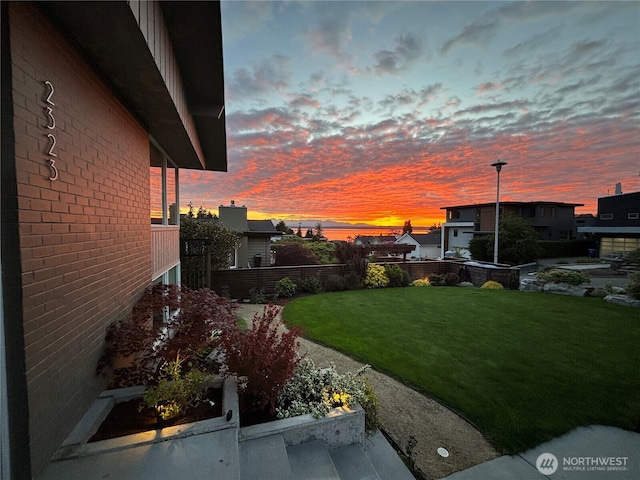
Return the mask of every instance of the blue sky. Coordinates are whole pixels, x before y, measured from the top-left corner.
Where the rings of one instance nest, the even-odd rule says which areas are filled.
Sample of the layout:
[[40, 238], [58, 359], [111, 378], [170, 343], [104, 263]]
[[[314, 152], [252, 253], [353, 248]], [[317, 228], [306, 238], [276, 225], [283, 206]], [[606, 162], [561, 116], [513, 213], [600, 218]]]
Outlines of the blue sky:
[[615, 184], [621, 181], [624, 193], [640, 190], [640, 2], [489, 2], [365, 1], [258, 2], [222, 1], [227, 137], [229, 172], [190, 172], [181, 173], [181, 202], [214, 209], [233, 200], [248, 207], [251, 218], [269, 218], [293, 221], [311, 219], [398, 226], [410, 218], [413, 225], [427, 225], [443, 220], [443, 206], [495, 201], [495, 173], [489, 165], [498, 158], [508, 162], [501, 175], [501, 198], [516, 201], [544, 200], [586, 204], [578, 213], [595, 213], [597, 198], [613, 192]]

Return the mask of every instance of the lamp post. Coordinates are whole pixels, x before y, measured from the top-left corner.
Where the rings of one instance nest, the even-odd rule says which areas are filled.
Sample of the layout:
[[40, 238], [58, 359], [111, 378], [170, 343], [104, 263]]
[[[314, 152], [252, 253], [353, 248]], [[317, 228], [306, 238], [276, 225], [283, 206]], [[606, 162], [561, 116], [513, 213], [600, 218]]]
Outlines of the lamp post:
[[496, 209], [495, 224], [494, 247], [494, 263], [498, 264], [498, 251], [499, 229], [499, 205], [500, 195], [499, 191], [500, 187], [500, 173], [503, 166], [508, 163], [498, 159], [497, 161], [491, 164], [491, 166], [496, 168], [497, 174], [497, 186]]

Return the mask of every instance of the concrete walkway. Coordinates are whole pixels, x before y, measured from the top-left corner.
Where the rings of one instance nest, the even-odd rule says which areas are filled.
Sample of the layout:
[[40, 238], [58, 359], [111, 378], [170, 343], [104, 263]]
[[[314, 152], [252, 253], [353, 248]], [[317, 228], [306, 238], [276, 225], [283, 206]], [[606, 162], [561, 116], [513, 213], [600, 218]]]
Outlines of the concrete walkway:
[[561, 480], [635, 480], [640, 478], [640, 434], [612, 427], [600, 426], [591, 426], [578, 428], [558, 438], [518, 455], [501, 457], [447, 477], [446, 480], [542, 480], [546, 479]]

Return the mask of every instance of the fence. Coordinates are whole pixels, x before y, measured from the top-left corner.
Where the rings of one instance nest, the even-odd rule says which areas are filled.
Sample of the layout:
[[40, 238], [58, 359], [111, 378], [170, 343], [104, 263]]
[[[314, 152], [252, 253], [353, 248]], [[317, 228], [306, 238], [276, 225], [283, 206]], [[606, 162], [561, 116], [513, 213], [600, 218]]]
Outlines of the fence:
[[[315, 276], [323, 279], [330, 275], [344, 275], [346, 266], [342, 264], [314, 265], [271, 267], [266, 267], [247, 269], [216, 270], [211, 271], [209, 286], [218, 293], [227, 293], [233, 298], [249, 298], [252, 290], [257, 291], [261, 290], [266, 294], [274, 293], [277, 282], [283, 278], [289, 278], [294, 281]], [[440, 261], [432, 261], [395, 263], [408, 272], [412, 280], [428, 277], [433, 274], [460, 273], [464, 262], [446, 260]], [[509, 289], [512, 276], [520, 270], [516, 268], [504, 267], [496, 267], [492, 265], [476, 264], [465, 266], [470, 281], [476, 286], [480, 286], [488, 280], [498, 281]]]

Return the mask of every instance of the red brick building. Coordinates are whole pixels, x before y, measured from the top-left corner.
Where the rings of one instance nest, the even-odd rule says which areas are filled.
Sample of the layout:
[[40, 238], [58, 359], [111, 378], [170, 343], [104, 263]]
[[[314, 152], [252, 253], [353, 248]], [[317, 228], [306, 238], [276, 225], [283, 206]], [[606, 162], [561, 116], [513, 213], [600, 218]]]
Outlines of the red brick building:
[[2, 478], [35, 478], [105, 385], [95, 372], [107, 325], [128, 315], [143, 290], [154, 281], [180, 282], [178, 224], [178, 168], [189, 168], [226, 171], [226, 155], [221, 27], [219, 2], [2, 2], [2, 220], [1, 229], [2, 303], [0, 327], [0, 465]]

